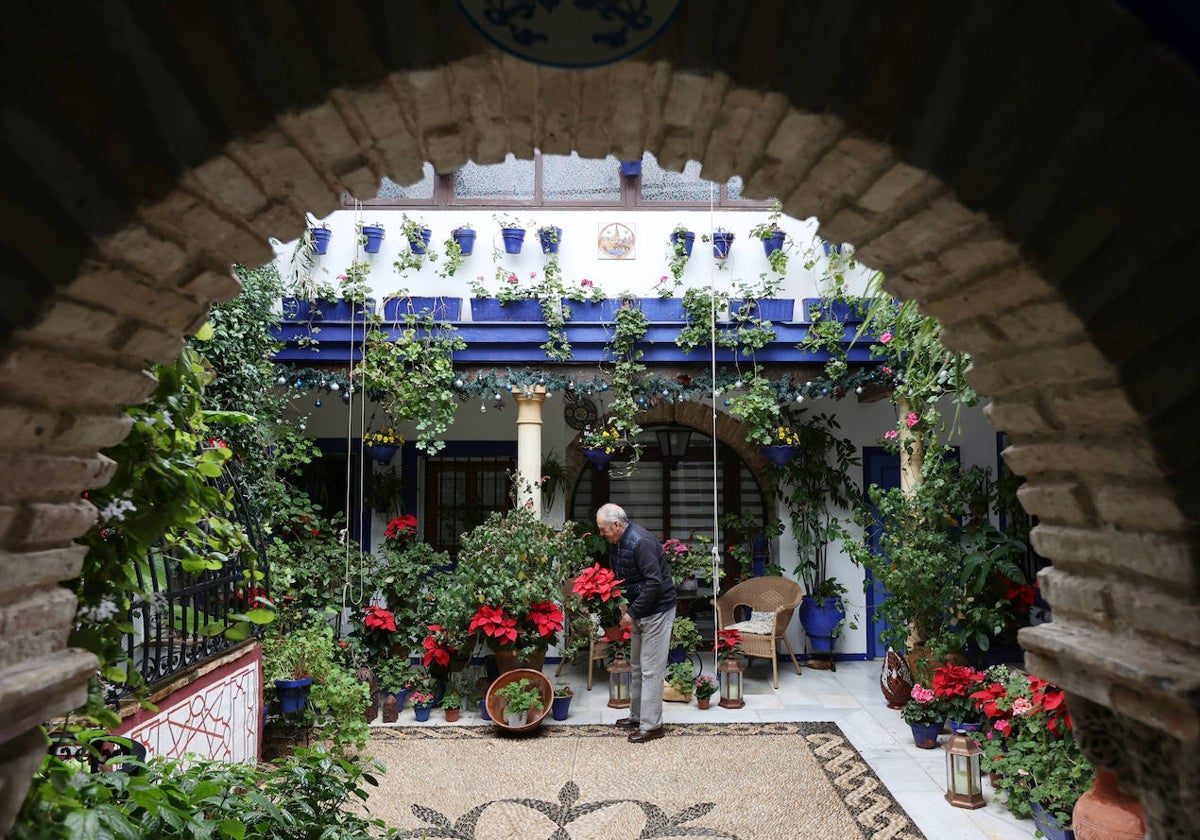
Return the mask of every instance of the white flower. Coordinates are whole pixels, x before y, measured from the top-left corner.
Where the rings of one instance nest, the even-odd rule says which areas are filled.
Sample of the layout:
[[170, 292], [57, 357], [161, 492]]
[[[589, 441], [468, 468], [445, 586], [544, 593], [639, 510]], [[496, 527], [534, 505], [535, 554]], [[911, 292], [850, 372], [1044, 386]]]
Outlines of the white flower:
[[99, 513], [100, 520], [105, 523], [112, 522], [119, 522], [124, 520], [127, 513], [132, 512], [137, 510], [136, 506], [132, 501], [122, 498], [117, 498], [111, 500]]

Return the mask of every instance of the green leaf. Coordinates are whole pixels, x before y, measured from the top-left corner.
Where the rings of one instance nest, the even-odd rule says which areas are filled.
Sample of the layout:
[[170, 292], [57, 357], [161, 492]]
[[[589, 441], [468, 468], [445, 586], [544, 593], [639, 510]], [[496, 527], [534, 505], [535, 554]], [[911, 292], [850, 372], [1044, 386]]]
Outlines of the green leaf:
[[254, 423], [258, 420], [255, 416], [244, 412], [228, 410], [202, 410], [200, 414], [205, 423], [210, 423], [226, 425], [244, 425]]
[[206, 321], [197, 331], [194, 335], [194, 338], [199, 341], [207, 341], [212, 339], [215, 333], [215, 331], [211, 321]]

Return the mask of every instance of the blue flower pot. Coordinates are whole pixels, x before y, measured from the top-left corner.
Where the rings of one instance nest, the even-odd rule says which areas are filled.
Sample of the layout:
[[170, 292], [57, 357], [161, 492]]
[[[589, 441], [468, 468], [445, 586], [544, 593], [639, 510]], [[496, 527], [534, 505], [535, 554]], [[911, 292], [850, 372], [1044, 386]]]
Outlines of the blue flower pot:
[[768, 256], [777, 251], [782, 250], [786, 235], [784, 231], [775, 231], [771, 236], [762, 240], [765, 253]]
[[1050, 840], [1074, 840], [1075, 836], [1073, 830], [1056, 822], [1053, 817], [1039, 802], [1031, 801], [1030, 803], [1035, 826]]
[[431, 228], [425, 227], [421, 229], [419, 238], [408, 239], [411, 252], [414, 254], [422, 255], [427, 253], [428, 246], [432, 233]]
[[682, 298], [673, 297], [671, 298], [639, 298], [639, 305], [649, 322], [682, 322], [686, 320]]
[[406, 315], [413, 314], [417, 315], [432, 314], [435, 319], [441, 321], [458, 321], [461, 315], [461, 298], [421, 297], [392, 297], [384, 299], [382, 307], [382, 315], [385, 321], [398, 322]]
[[620, 305], [620, 301], [616, 299], [607, 299], [599, 302], [577, 301], [567, 298], [562, 298], [561, 303], [565, 312], [569, 313], [569, 322], [612, 322], [615, 318], [615, 313]]
[[734, 236], [733, 232], [714, 232], [712, 235], [713, 257], [717, 259], [726, 259], [729, 255]]
[[413, 705], [415, 717], [417, 721], [428, 721], [430, 717], [432, 705], [430, 704]]
[[472, 319], [476, 321], [491, 321], [495, 322], [514, 321], [543, 321], [543, 314], [540, 302], [535, 299], [520, 300], [504, 303], [496, 298], [472, 298], [470, 302], [471, 307]]
[[365, 447], [365, 451], [368, 457], [378, 462], [381, 466], [385, 466], [391, 462], [398, 450], [398, 446], [391, 444], [376, 444]]
[[332, 232], [327, 228], [313, 228], [312, 233], [313, 249], [315, 254], [322, 255], [326, 255]]
[[275, 685], [280, 704], [281, 712], [286, 713], [296, 713], [301, 711], [305, 708], [313, 680], [310, 676], [296, 680], [276, 680]]
[[924, 749], [933, 749], [937, 747], [938, 743], [938, 736], [942, 729], [941, 724], [910, 724], [915, 745], [919, 748]]
[[364, 246], [365, 251], [372, 254], [379, 253], [384, 236], [384, 228], [380, 226], [363, 226], [362, 233], [365, 239]]
[[552, 715], [554, 720], [562, 721], [568, 717], [569, 706], [572, 699], [572, 695], [559, 697], [559, 696], [554, 697], [552, 701]]
[[733, 314], [742, 314], [743, 310], [750, 309], [751, 311], [745, 314], [764, 320], [785, 322], [792, 321], [795, 300], [790, 299], [760, 299], [752, 302], [743, 300], [731, 300], [730, 309]]
[[584, 454], [593, 465], [599, 470], [603, 470], [612, 459], [612, 454], [602, 449], [583, 448]]
[[681, 234], [674, 232], [670, 234], [670, 239], [673, 249], [678, 240], [682, 237], [684, 241], [684, 251], [687, 257], [691, 258], [695, 237], [695, 233], [691, 231], [687, 231]]
[[562, 240], [562, 229], [558, 227], [539, 229], [538, 236], [543, 254], [558, 253], [559, 247]]
[[789, 445], [770, 445], [766, 446], [761, 446], [762, 453], [768, 462], [776, 466], [782, 466], [791, 461], [795, 454], [797, 447]]
[[626, 177], [634, 177], [640, 175], [642, 170], [642, 160], [635, 161], [620, 161], [621, 174]]
[[837, 597], [818, 599], [806, 595], [802, 599], [798, 612], [799, 618], [809, 639], [810, 649], [815, 653], [831, 653], [834, 645], [833, 631], [846, 617], [844, 606]]
[[491, 721], [492, 719], [487, 709], [486, 698], [484, 698], [479, 701], [479, 706], [481, 718], [485, 721]]
[[526, 230], [522, 228], [502, 228], [501, 233], [503, 240], [505, 252], [509, 254], [520, 254], [522, 249]]
[[464, 256], [470, 256], [473, 252], [477, 234], [473, 229], [465, 228], [452, 230], [452, 236]]

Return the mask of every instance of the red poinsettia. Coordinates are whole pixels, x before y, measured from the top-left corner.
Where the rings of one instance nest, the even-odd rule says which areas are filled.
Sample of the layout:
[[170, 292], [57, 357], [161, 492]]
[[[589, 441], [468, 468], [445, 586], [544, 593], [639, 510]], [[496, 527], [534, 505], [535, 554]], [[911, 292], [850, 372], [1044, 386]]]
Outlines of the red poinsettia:
[[547, 601], [533, 604], [526, 618], [536, 627], [539, 636], [544, 638], [554, 635], [563, 628], [564, 614], [558, 606], [552, 602]]
[[1007, 690], [1004, 684], [997, 682], [993, 682], [984, 688], [974, 692], [970, 696], [975, 702], [976, 708], [980, 711], [989, 719], [994, 721], [1011, 718], [1011, 710], [1006, 711], [999, 706], [999, 701], [1005, 698]]
[[731, 655], [741, 652], [743, 640], [740, 631], [733, 629], [718, 630], [716, 645], [716, 650]]
[[426, 625], [430, 632], [423, 641], [423, 647], [425, 651], [423, 658], [423, 663], [427, 668], [433, 663], [448, 668], [451, 656], [457, 651], [445, 641], [443, 628], [439, 625]]
[[1002, 574], [996, 573], [1005, 588], [1004, 598], [1012, 603], [1013, 608], [1018, 616], [1026, 616], [1035, 602], [1037, 591], [1037, 584], [1017, 584]]
[[1065, 704], [1066, 697], [1062, 689], [1046, 681], [1036, 677], [1030, 677], [1030, 686], [1032, 693], [1032, 700], [1034, 711], [1041, 711], [1048, 715], [1046, 726], [1051, 733], [1062, 738], [1072, 726], [1072, 722]]
[[410, 514], [405, 514], [394, 518], [389, 521], [385, 529], [385, 538], [403, 540], [415, 535], [417, 527], [417, 521], [416, 517]]
[[932, 686], [936, 696], [945, 698], [966, 697], [985, 678], [983, 673], [967, 666], [952, 665], [948, 664], [936, 669], [933, 677]]
[[483, 631], [484, 635], [496, 640], [498, 644], [512, 643], [516, 641], [518, 633], [516, 619], [509, 616], [502, 608], [490, 606], [485, 604], [478, 609], [472, 618], [469, 627], [469, 632]]
[[395, 619], [393, 613], [378, 605], [372, 605], [365, 608], [365, 613], [363, 623], [366, 630], [392, 632], [396, 631]]
[[602, 567], [598, 562], [591, 567], [584, 570], [574, 579], [572, 591], [584, 600], [598, 600], [605, 602], [612, 598], [621, 598], [621, 592], [616, 586], [624, 581], [616, 578], [614, 573], [609, 569]]

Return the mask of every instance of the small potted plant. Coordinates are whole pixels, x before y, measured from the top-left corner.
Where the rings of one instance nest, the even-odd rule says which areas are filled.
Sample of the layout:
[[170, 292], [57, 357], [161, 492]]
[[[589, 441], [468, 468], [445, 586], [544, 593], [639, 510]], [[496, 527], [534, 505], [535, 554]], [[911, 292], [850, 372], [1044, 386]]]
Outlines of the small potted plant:
[[693, 620], [685, 616], [677, 616], [672, 625], [670, 644], [669, 662], [672, 663], [684, 661], [689, 653], [697, 649], [703, 640]]
[[601, 629], [609, 639], [619, 637], [619, 624], [623, 605], [627, 603], [618, 584], [622, 583], [611, 570], [603, 567], [598, 562], [577, 574], [572, 583], [572, 593], [579, 601], [580, 609], [590, 615], [593, 623]]
[[625, 448], [625, 443], [618, 429], [614, 427], [598, 428], [586, 426], [580, 439], [580, 443], [586, 457], [595, 465], [598, 470], [603, 470], [615, 454]]
[[462, 705], [462, 697], [456, 689], [448, 689], [443, 696], [441, 705], [444, 713], [446, 722], [456, 722], [459, 718]]
[[364, 434], [362, 440], [367, 455], [382, 466], [386, 466], [393, 459], [399, 448], [404, 442], [404, 438], [392, 426], [376, 431], [369, 431]]
[[495, 219], [500, 228], [505, 252], [509, 254], [517, 254], [521, 253], [526, 230], [526, 225], [510, 216], [503, 214], [496, 214]]
[[475, 230], [468, 224], [464, 224], [452, 230], [451, 235], [453, 240], [457, 245], [462, 256], [468, 256], [472, 255], [477, 235]]
[[544, 707], [539, 688], [523, 677], [505, 684], [496, 690], [496, 694], [505, 700], [504, 713], [507, 726], [514, 728], [524, 727], [527, 722], [528, 715], [531, 710], [543, 711]]
[[573, 691], [569, 685], [563, 685], [554, 687], [554, 694], [552, 702], [552, 715], [554, 719], [559, 721], [567, 719], [570, 703], [573, 696]]
[[765, 253], [770, 263], [772, 270], [781, 275], [786, 274], [788, 258], [786, 245], [786, 232], [777, 224], [782, 214], [780, 201], [776, 201], [767, 220], [753, 227], [750, 231], [750, 235], [761, 240], [763, 244]]
[[429, 243], [432, 233], [431, 229], [420, 219], [412, 219], [406, 214], [402, 214], [401, 229], [403, 234], [409, 245], [411, 253], [418, 255], [423, 255], [427, 253]]
[[947, 664], [936, 669], [933, 674], [931, 687], [949, 719], [951, 732], [978, 732], [981, 727], [979, 712], [972, 694], [985, 688], [985, 673], [966, 666]]
[[721, 260], [727, 259], [729, 255], [732, 243], [735, 238], [735, 234], [723, 228], [719, 227], [712, 232], [711, 238], [714, 258]]
[[325, 255], [331, 238], [331, 231], [325, 223], [313, 227], [308, 230], [312, 243], [313, 253], [319, 255]]
[[432, 692], [425, 690], [414, 690], [410, 695], [415, 716], [417, 721], [428, 721], [430, 716], [434, 701]]
[[385, 230], [382, 222], [375, 222], [373, 223], [365, 223], [360, 225], [360, 243], [363, 247], [365, 252], [372, 254], [378, 253], [381, 249], [381, 245], [385, 237]]
[[709, 708], [711, 697], [716, 693], [717, 689], [716, 681], [710, 676], [703, 675], [696, 678], [694, 682], [694, 694], [696, 698], [698, 708], [702, 710]]
[[562, 228], [551, 225], [545, 225], [538, 228], [537, 233], [543, 254], [557, 254], [562, 238]]
[[690, 702], [694, 688], [694, 667], [690, 661], [685, 661], [668, 664], [663, 689], [663, 700], [669, 702]]
[[932, 689], [927, 688], [918, 683], [913, 686], [909, 699], [901, 708], [901, 717], [910, 725], [915, 745], [923, 750], [936, 748], [938, 736], [942, 730], [946, 715], [945, 711]]

